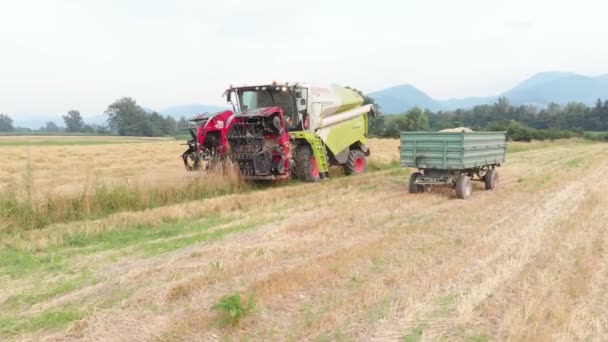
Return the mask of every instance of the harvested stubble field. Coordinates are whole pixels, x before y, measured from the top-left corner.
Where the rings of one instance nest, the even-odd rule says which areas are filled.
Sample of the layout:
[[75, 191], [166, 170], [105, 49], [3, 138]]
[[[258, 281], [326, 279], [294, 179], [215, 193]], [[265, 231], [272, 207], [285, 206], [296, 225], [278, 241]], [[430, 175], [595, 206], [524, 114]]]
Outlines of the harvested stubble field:
[[[390, 163], [398, 157], [396, 140], [371, 140], [375, 171], [356, 177], [339, 177], [316, 184], [293, 183], [255, 189], [242, 184], [221, 194], [138, 210], [112, 212], [32, 229], [5, 229], [0, 235], [0, 339], [17, 340], [292, 340], [475, 340], [603, 340], [608, 334], [608, 201], [607, 197], [608, 145], [578, 141], [546, 143], [511, 144], [507, 163], [501, 170], [501, 188], [493, 192], [482, 191], [478, 183], [470, 201], [456, 200], [449, 188], [418, 195], [408, 194], [406, 183], [410, 170], [402, 170]], [[179, 157], [182, 147], [172, 140], [134, 144], [47, 146], [8, 146], [0, 148], [3, 187], [33, 197], [64, 196], [85, 191], [87, 182], [124, 186], [139, 192], [142, 188], [181, 186], [206, 180], [182, 172]], [[212, 309], [224, 296], [237, 292], [255, 301], [255, 308], [233, 326], [221, 326], [220, 313]]]

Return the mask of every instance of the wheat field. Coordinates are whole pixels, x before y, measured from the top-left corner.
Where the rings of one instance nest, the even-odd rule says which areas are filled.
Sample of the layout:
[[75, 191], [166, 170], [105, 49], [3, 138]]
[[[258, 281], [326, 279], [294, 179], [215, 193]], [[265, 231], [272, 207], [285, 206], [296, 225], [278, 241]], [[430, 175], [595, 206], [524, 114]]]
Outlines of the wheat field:
[[[133, 211], [119, 211], [103, 217], [47, 225], [39, 229], [3, 233], [0, 242], [0, 340], [199, 341], [230, 340], [279, 341], [369, 341], [604, 340], [608, 333], [608, 199], [608, 182], [602, 175], [608, 171], [608, 145], [573, 140], [548, 143], [510, 144], [507, 162], [500, 170], [501, 188], [488, 193], [477, 183], [470, 201], [457, 200], [450, 189], [433, 189], [432, 193], [408, 194], [406, 185], [410, 170], [387, 166], [360, 176], [336, 178], [313, 184], [292, 183], [258, 188], [245, 188], [213, 197]], [[87, 182], [95, 181], [134, 186], [170, 186], [188, 181], [179, 156], [183, 148], [177, 141], [150, 141], [125, 144], [0, 147], [2, 166], [1, 185], [10, 190], [32, 183], [41, 195], [64, 195], [81, 191]], [[255, 308], [233, 326], [220, 325], [220, 312], [212, 308], [225, 296], [234, 292], [255, 301]], [[372, 162], [382, 164], [398, 160], [397, 140], [371, 140]]]

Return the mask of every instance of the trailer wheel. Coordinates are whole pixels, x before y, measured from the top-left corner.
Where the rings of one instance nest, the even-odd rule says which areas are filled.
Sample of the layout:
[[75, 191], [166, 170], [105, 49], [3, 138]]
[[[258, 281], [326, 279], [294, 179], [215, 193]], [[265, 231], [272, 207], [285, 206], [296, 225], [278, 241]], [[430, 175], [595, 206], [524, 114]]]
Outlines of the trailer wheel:
[[344, 171], [346, 175], [359, 174], [364, 172], [366, 168], [366, 161], [365, 154], [360, 150], [350, 150], [347, 161], [346, 163], [342, 165]]
[[488, 170], [484, 177], [485, 187], [486, 190], [494, 190], [498, 188], [499, 184], [499, 176], [498, 172], [494, 169], [489, 169], [491, 170]]
[[295, 148], [294, 155], [294, 163], [295, 161], [294, 171], [298, 179], [299, 179], [305, 182], [315, 182], [320, 180], [320, 175], [316, 160], [311, 148], [307, 145], [299, 145]]
[[415, 181], [423, 175], [419, 172], [415, 172], [410, 176], [409, 183], [409, 192], [412, 193], [420, 193], [424, 192], [424, 188], [422, 185], [416, 184], [415, 185]]
[[472, 190], [472, 185], [470, 177], [466, 175], [460, 175], [457, 180], [455, 186], [456, 196], [461, 199], [467, 199], [470, 197]]

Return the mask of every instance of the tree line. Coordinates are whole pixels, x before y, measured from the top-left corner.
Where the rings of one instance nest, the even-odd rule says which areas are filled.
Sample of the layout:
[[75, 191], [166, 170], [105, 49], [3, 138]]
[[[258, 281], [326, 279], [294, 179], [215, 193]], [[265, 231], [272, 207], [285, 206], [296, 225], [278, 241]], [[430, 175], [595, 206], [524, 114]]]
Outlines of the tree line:
[[476, 106], [468, 110], [441, 111], [435, 112], [418, 108], [413, 108], [404, 113], [396, 115], [386, 115], [370, 119], [370, 134], [382, 137], [398, 137], [400, 131], [432, 130], [439, 130], [457, 127], [468, 127], [475, 130], [506, 131], [510, 139], [522, 141], [565, 138], [577, 136], [585, 136], [589, 138], [608, 140], [608, 134], [602, 134], [584, 133], [588, 131], [608, 131], [608, 101], [598, 100], [594, 106], [590, 106], [580, 103], [570, 103], [564, 106], [553, 103], [542, 109], [529, 105], [512, 106], [506, 98], [500, 98], [493, 104]]
[[61, 127], [53, 121], [46, 122], [45, 125], [36, 130], [15, 127], [13, 119], [5, 114], [0, 114], [0, 132], [23, 132], [64, 133], [103, 134], [116, 134], [126, 136], [169, 136], [178, 134], [181, 129], [188, 127], [188, 121], [182, 116], [178, 121], [169, 115], [164, 116], [154, 111], [150, 113], [137, 104], [135, 100], [129, 97], [124, 97], [117, 100], [108, 106], [104, 113], [107, 117], [107, 125], [101, 125], [87, 124], [78, 110], [70, 109], [62, 118], [65, 126]]
[[[398, 137], [400, 131], [434, 130], [464, 126], [476, 130], [506, 131], [510, 139], [523, 141], [535, 139], [554, 139], [585, 135], [589, 138], [608, 140], [608, 133], [595, 134], [584, 132], [595, 131], [608, 132], [608, 101], [598, 100], [593, 107], [580, 103], [570, 103], [564, 106], [553, 103], [542, 109], [528, 105], [513, 106], [506, 98], [500, 98], [493, 104], [476, 106], [467, 110], [442, 111], [434, 112], [416, 107], [398, 115], [386, 115], [370, 118], [369, 125], [369, 134], [380, 137]], [[160, 136], [175, 135], [188, 126], [188, 121], [182, 116], [179, 121], [168, 115], [164, 116], [156, 112], [149, 112], [137, 104], [135, 100], [129, 97], [123, 97], [110, 104], [104, 112], [107, 117], [107, 126], [85, 124], [79, 111], [71, 109], [62, 117], [65, 127], [60, 127], [51, 120], [37, 131], [42, 132], [57, 132], [107, 134], [114, 134], [134, 136]], [[13, 126], [13, 120], [8, 115], [0, 114], [0, 132], [12, 132], [20, 129]], [[364, 98], [364, 104], [375, 104], [374, 99], [351, 87]]]

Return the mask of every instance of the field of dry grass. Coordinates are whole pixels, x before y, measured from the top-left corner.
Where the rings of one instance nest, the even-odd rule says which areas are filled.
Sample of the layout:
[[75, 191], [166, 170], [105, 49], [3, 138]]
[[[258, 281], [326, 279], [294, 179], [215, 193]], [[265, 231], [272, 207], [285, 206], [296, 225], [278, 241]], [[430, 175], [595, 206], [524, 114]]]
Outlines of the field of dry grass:
[[[341, 177], [315, 184], [297, 183], [238, 191], [225, 195], [135, 211], [119, 212], [99, 218], [50, 225], [40, 229], [2, 234], [0, 241], [0, 339], [18, 340], [276, 340], [352, 340], [371, 341], [466, 340], [601, 340], [608, 335], [608, 199], [608, 181], [602, 177], [608, 170], [608, 145], [577, 141], [564, 141], [552, 143], [512, 144], [507, 163], [501, 169], [501, 188], [493, 192], [482, 191], [479, 183], [469, 201], [456, 200], [449, 188], [416, 195], [407, 193], [406, 182], [410, 171], [392, 167], [354, 177]], [[182, 182], [185, 176], [178, 158], [183, 146], [168, 141], [131, 144], [10, 147], [0, 147], [3, 168], [0, 182], [10, 189], [23, 179], [23, 160], [12, 160], [17, 156], [31, 155], [31, 179], [45, 193], [70, 193], [93, 177], [109, 183], [143, 183]], [[224, 296], [237, 292], [255, 301], [255, 309], [234, 326], [221, 326], [219, 313], [212, 309]], [[388, 163], [398, 158], [396, 140], [371, 140], [374, 163]], [[95, 155], [88, 163], [85, 156]]]

